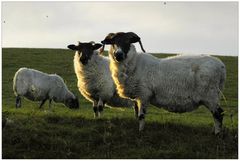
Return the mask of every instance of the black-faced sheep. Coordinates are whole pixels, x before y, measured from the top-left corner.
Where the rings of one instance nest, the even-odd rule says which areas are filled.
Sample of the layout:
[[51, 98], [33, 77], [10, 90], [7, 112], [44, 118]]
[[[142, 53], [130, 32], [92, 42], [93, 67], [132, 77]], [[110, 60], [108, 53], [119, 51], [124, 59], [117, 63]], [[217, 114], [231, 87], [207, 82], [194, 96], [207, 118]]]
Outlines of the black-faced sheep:
[[180, 113], [195, 110], [201, 105], [205, 105], [211, 112], [213, 116], [215, 124], [215, 135], [221, 131], [223, 116], [223, 111], [219, 104], [220, 98], [220, 93], [223, 89], [226, 76], [226, 72], [225, 65], [217, 58], [209, 56], [178, 56], [161, 59], [156, 58], [150, 54], [141, 53], [137, 53], [134, 44], [131, 44], [141, 40], [136, 34], [131, 32], [127, 33], [120, 32], [122, 33], [111, 33], [101, 42], [104, 44], [110, 44], [111, 46], [109, 51], [110, 63], [110, 68], [112, 75], [112, 77], [117, 87], [118, 94], [124, 98], [129, 98], [137, 102], [139, 109], [139, 131], [143, 130], [145, 122], [144, 123], [144, 118], [147, 108], [151, 104], [160, 107], [172, 112], [176, 112]]
[[13, 90], [16, 97], [16, 108], [21, 107], [21, 96], [23, 96], [32, 101], [41, 101], [40, 107], [38, 108], [41, 108], [48, 99], [49, 101], [49, 108], [51, 104], [52, 99], [55, 102], [59, 103], [63, 103], [65, 105], [70, 108], [77, 108], [79, 107], [79, 103], [77, 97], [70, 91], [68, 89], [66, 85], [61, 77], [55, 74], [47, 74], [33, 69], [25, 68], [20, 68], [15, 74], [13, 81]]
[[101, 55], [97, 50], [103, 45], [96, 43], [92, 42], [86, 43], [80, 43], [77, 45], [72, 44], [67, 46], [70, 49], [76, 51], [74, 58], [74, 67], [75, 71], [78, 81], [78, 87], [81, 94], [88, 100], [93, 103], [93, 108], [95, 117], [100, 116], [100, 112], [102, 111], [105, 104], [112, 107], [131, 107], [134, 103], [128, 99], [124, 99], [119, 97], [116, 91], [116, 87], [111, 76], [109, 65], [109, 58]]

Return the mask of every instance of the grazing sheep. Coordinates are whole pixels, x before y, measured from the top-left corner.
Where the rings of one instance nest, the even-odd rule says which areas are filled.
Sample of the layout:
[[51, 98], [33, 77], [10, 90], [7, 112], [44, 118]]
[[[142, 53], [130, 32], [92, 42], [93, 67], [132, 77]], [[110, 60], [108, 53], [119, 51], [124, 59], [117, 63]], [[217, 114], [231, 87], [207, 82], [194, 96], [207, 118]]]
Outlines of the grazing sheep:
[[79, 103], [77, 98], [73, 93], [69, 91], [66, 85], [61, 77], [55, 74], [47, 74], [33, 69], [25, 68], [20, 68], [15, 74], [13, 81], [13, 90], [16, 97], [16, 108], [21, 107], [21, 96], [23, 96], [30, 100], [35, 101], [41, 101], [40, 108], [43, 106], [47, 99], [48, 101], [49, 99], [49, 108], [51, 104], [51, 101], [62, 103], [66, 105], [67, 107], [72, 108], [79, 108]]
[[107, 57], [103, 56], [97, 51], [102, 45], [97, 43], [92, 42], [86, 43], [79, 43], [77, 46], [72, 44], [67, 46], [70, 49], [76, 51], [74, 58], [74, 67], [75, 71], [78, 81], [78, 86], [79, 90], [84, 97], [88, 100], [93, 103], [93, 108], [95, 116], [96, 117], [100, 116], [100, 111], [101, 113], [105, 104], [114, 107], [129, 107], [133, 105], [133, 102], [128, 99], [124, 99], [119, 97], [116, 91], [116, 87], [111, 76], [109, 65], [109, 60]]
[[104, 44], [112, 44], [109, 51], [110, 63], [110, 71], [111, 69], [113, 79], [117, 87], [118, 94], [124, 98], [129, 98], [137, 102], [139, 115], [139, 131], [143, 130], [144, 126], [144, 118], [148, 105], [151, 104], [165, 109], [172, 112], [182, 113], [195, 110], [201, 105], [205, 105], [211, 112], [213, 116], [215, 124], [215, 134], [217, 134], [221, 131], [223, 116], [223, 111], [219, 104], [220, 98], [220, 93], [223, 89], [226, 76], [226, 72], [225, 65], [217, 58], [209, 56], [178, 56], [161, 59], [159, 59], [149, 54], [137, 53], [133, 43], [134, 43], [141, 39], [134, 33], [131, 32], [127, 33], [111, 33], [101, 42]]

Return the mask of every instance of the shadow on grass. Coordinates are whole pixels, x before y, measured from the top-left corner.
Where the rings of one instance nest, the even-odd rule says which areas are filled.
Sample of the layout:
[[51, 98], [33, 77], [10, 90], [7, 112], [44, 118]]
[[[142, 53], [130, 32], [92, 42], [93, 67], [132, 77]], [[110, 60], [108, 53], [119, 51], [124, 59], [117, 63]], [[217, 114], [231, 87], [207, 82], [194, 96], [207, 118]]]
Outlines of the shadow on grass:
[[[131, 159], [136, 158], [169, 158], [173, 159], [180, 158], [237, 158], [237, 130], [232, 131], [225, 129], [223, 138], [211, 134], [212, 127], [194, 127], [181, 124], [174, 124], [170, 122], [165, 123], [153, 122], [147, 122], [145, 130], [139, 134], [138, 129], [138, 121], [134, 119], [123, 119], [119, 118], [105, 119], [87, 119], [79, 116], [73, 117], [67, 117], [59, 116], [50, 113], [43, 116], [37, 116], [31, 117], [24, 115], [18, 115], [12, 120], [7, 125], [3, 130], [2, 140], [2, 153], [4, 159], [29, 158], [48, 159], [53, 158], [57, 159], [78, 158], [82, 159], [89, 158], [110, 158], [114, 159], [121, 158], [127, 158]], [[3, 113], [4, 118], [7, 115]]]

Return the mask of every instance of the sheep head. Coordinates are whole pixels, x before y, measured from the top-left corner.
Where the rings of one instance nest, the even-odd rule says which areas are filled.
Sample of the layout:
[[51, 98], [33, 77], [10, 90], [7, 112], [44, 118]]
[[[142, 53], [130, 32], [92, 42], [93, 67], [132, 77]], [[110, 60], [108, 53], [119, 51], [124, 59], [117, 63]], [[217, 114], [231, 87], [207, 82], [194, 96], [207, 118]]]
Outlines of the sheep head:
[[92, 41], [90, 42], [85, 43], [79, 42], [78, 41], [78, 45], [73, 45], [75, 44], [68, 45], [68, 48], [72, 50], [77, 51], [80, 56], [80, 62], [84, 65], [85, 65], [89, 62], [87, 61], [90, 60], [92, 55], [94, 51], [95, 50], [100, 49], [98, 48], [102, 47], [102, 44], [96, 43]]
[[79, 108], [79, 101], [77, 97], [73, 97], [75, 98], [69, 98], [65, 100], [64, 104], [71, 109], [75, 109]]
[[104, 40], [100, 42], [104, 45], [107, 44], [113, 45], [112, 46], [114, 49], [115, 47], [115, 54], [114, 54], [117, 61], [121, 61], [125, 59], [127, 56], [127, 54], [130, 49], [130, 45], [133, 43], [139, 42], [140, 45], [143, 52], [145, 52], [145, 51], [142, 45], [140, 37], [136, 34], [132, 32], [119, 32], [115, 33], [110, 33], [106, 36]]

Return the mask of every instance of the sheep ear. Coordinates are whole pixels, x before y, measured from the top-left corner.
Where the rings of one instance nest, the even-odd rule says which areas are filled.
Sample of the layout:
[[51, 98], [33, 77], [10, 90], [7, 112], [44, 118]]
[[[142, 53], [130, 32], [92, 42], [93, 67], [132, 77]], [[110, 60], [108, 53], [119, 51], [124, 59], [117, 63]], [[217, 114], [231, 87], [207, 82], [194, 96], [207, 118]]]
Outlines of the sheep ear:
[[102, 48], [102, 44], [97, 43], [93, 45], [93, 49], [96, 50], [100, 48], [101, 46]]
[[112, 42], [113, 37], [117, 34], [113, 33], [109, 33], [102, 42], [101, 40], [102, 45], [103, 44], [113, 44], [113, 40]]
[[67, 47], [72, 50], [77, 50], [77, 46], [73, 44], [69, 45]]
[[142, 42], [141, 44], [141, 40], [139, 40], [139, 42], [141, 49], [144, 53], [146, 52], [144, 48], [143, 47]]

